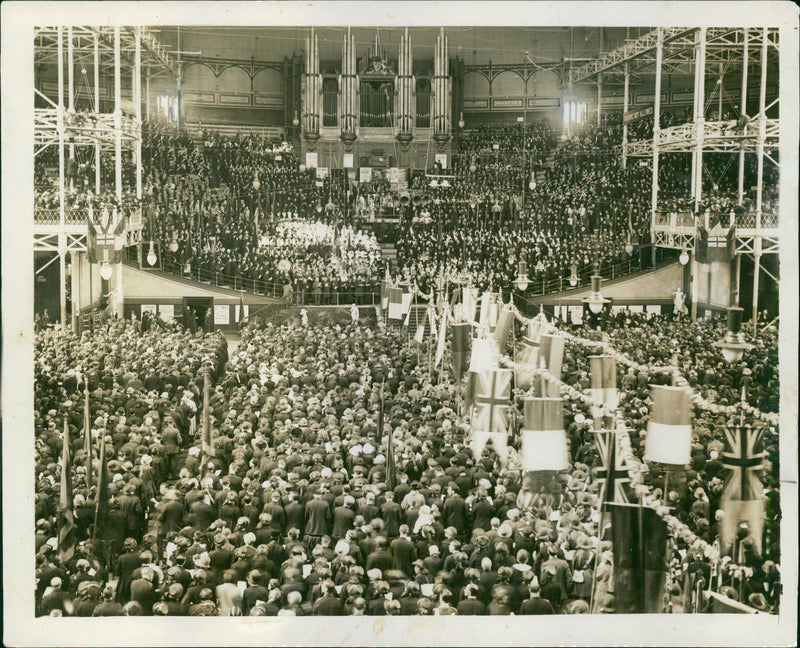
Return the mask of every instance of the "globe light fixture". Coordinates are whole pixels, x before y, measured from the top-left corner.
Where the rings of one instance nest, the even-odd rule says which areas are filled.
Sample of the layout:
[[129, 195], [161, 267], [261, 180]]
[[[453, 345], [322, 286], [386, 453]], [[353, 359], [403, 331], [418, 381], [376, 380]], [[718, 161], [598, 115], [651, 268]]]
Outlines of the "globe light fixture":
[[295, 127], [299, 126], [299, 120], [297, 111], [295, 111], [294, 114], [292, 121], [292, 125]]
[[626, 242], [624, 250], [625, 249], [626, 254], [631, 255], [633, 252], [634, 248], [632, 243], [630, 239], [629, 238]]
[[686, 266], [689, 261], [689, 255], [686, 249], [682, 248], [679, 258], [679, 261], [682, 266]]
[[258, 191], [260, 188], [260, 181], [258, 175], [259, 174], [256, 174], [252, 183], [252, 186], [255, 191]]
[[458, 123], [459, 128], [462, 129], [465, 127], [465, 124], [463, 116], [463, 111], [461, 114], [460, 112], [460, 117]]
[[321, 213], [323, 209], [323, 207], [320, 200], [318, 200], [316, 204], [315, 208], [318, 213]]
[[175, 234], [173, 234], [173, 236], [171, 240], [168, 245], [168, 247], [169, 251], [173, 253], [177, 252], [179, 245]]
[[154, 249], [154, 245], [151, 240], [148, 253], [146, 259], [150, 266], [154, 266], [158, 260]]
[[108, 281], [113, 274], [113, 267], [107, 262], [103, 262], [100, 267], [100, 275], [102, 279]]
[[740, 361], [744, 352], [753, 348], [752, 344], [747, 343], [741, 330], [743, 311], [742, 307], [735, 306], [727, 308], [728, 326], [728, 330], [723, 340], [713, 343], [712, 346], [719, 348], [725, 360], [730, 364], [734, 364]]
[[529, 184], [529, 189], [532, 191], [536, 189], [536, 185], [537, 186], [535, 181], [530, 181]]
[[300, 173], [304, 173], [306, 171], [306, 167], [305, 164], [300, 164], [299, 167], [299, 171]]
[[[604, 305], [610, 301], [601, 295], [600, 289], [602, 278], [600, 275], [595, 274], [591, 276], [592, 288], [589, 296], [583, 300], [589, 307], [590, 311], [594, 314], [599, 314], [602, 310]], [[598, 270], [595, 266], [595, 272]]]
[[571, 269], [571, 273], [569, 279], [570, 286], [574, 287], [578, 284], [577, 265], [572, 264]]
[[518, 289], [522, 292], [526, 291], [529, 285], [529, 278], [527, 274], [527, 264], [524, 260], [520, 260], [518, 264], [518, 274], [517, 278], [514, 283]]

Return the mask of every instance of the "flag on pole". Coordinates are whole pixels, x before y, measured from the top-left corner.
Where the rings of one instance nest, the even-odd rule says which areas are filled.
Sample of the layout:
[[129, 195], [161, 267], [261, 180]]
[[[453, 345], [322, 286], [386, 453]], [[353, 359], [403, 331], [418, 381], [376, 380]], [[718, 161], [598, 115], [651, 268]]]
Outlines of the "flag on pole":
[[650, 461], [675, 465], [687, 465], [690, 461], [691, 438], [692, 428], [691, 421], [692, 407], [690, 390], [682, 387], [665, 386], [657, 385], [652, 388], [653, 403], [647, 433], [644, 458]]
[[499, 305], [498, 301], [499, 295], [491, 292], [491, 298], [489, 303], [488, 320], [487, 324], [488, 324], [490, 331], [495, 331], [494, 330], [497, 325], [499, 314]]
[[522, 469], [528, 471], [561, 471], [568, 469], [569, 461], [563, 414], [563, 402], [561, 398], [541, 398], [529, 397], [524, 399], [523, 427], [521, 431], [522, 449]]
[[425, 315], [419, 320], [417, 324], [417, 328], [414, 337], [414, 342], [420, 345], [423, 343], [424, 339], [426, 320], [428, 318], [430, 310], [430, 305], [426, 310]]
[[240, 298], [238, 308], [237, 321], [240, 322], [246, 318], [245, 307], [243, 300], [243, 292], [240, 292]]
[[472, 347], [469, 367], [469, 371], [477, 373], [493, 369], [498, 366], [499, 354], [494, 339], [476, 337], [472, 341]]
[[388, 307], [389, 299], [389, 292], [392, 284], [391, 277], [389, 273], [389, 267], [387, 263], [384, 279], [381, 282], [381, 309], [385, 311]]
[[444, 354], [445, 348], [447, 324], [447, 309], [443, 308], [441, 316], [440, 325], [434, 361], [434, 366], [437, 367], [441, 361]]
[[87, 258], [90, 263], [98, 263], [98, 252], [97, 229], [90, 215], [87, 214]]
[[87, 255], [91, 263], [107, 263], [114, 264], [116, 255], [116, 245], [117, 237], [114, 231], [103, 228], [102, 223], [99, 229], [90, 216], [88, 216], [88, 236]]
[[507, 416], [510, 405], [510, 386], [511, 372], [507, 369], [492, 369], [477, 373], [477, 380], [475, 401], [476, 405], [472, 428], [489, 432], [508, 432]]
[[[589, 356], [591, 375], [591, 388], [590, 392], [592, 399], [595, 403], [605, 405], [605, 410], [616, 411], [618, 404], [618, 397], [616, 367], [616, 360], [613, 356], [605, 355]], [[592, 406], [592, 413], [594, 420], [594, 428], [597, 432], [603, 428], [604, 407]]]
[[524, 341], [517, 355], [518, 367], [515, 368], [515, 386], [523, 390], [528, 390], [533, 383], [535, 369], [537, 365], [539, 348], [538, 346], [529, 346]]
[[695, 239], [696, 243], [694, 256], [697, 263], [705, 264], [709, 263], [708, 251], [709, 245], [709, 231], [702, 225], [698, 225]]
[[479, 326], [484, 327], [489, 325], [489, 313], [493, 295], [487, 291], [481, 295], [479, 322]]
[[384, 407], [385, 403], [384, 398], [384, 381], [382, 381], [379, 391], [379, 414], [377, 430], [377, 442], [380, 447], [381, 442], [382, 443], [384, 427]]
[[612, 532], [614, 576], [615, 613], [663, 613], [666, 572], [666, 546], [668, 532], [666, 522], [651, 508], [633, 504], [612, 503], [606, 505], [612, 514]]
[[[393, 434], [390, 432], [387, 437], [386, 472], [386, 478], [388, 489], [393, 490], [396, 485], [396, 467], [394, 453], [394, 445]], [[379, 427], [378, 436], [379, 445], [382, 441], [384, 428], [385, 412], [385, 405], [383, 385], [382, 382], [380, 393]]]
[[763, 517], [765, 506], [763, 487], [758, 475], [763, 466], [763, 428], [756, 428], [749, 426], [736, 426], [725, 429], [725, 446], [720, 459], [728, 471], [721, 499], [721, 508], [725, 513], [721, 527], [723, 550], [730, 548], [735, 539], [736, 529], [741, 521], [747, 522], [754, 542], [754, 551], [760, 555], [763, 530]]
[[401, 287], [391, 287], [389, 290], [388, 313], [389, 319], [398, 320], [402, 319], [403, 313], [402, 305], [403, 299], [403, 292]]
[[63, 564], [73, 558], [76, 541], [73, 505], [73, 494], [71, 472], [71, 453], [69, 437], [69, 427], [66, 418], [64, 422], [62, 456], [60, 492], [58, 511], [58, 553]]
[[406, 283], [401, 285], [401, 312], [404, 316], [410, 312], [411, 304], [413, 296], [410, 285]]
[[452, 335], [452, 357], [453, 373], [455, 382], [460, 382], [463, 373], [466, 356], [469, 351], [470, 325], [466, 323], [455, 323], [450, 326]]
[[606, 503], [624, 503], [628, 501], [624, 486], [630, 482], [627, 463], [620, 452], [620, 442], [617, 432], [611, 428], [605, 430], [595, 430], [595, 440], [599, 456], [600, 464], [595, 470], [594, 479], [599, 485], [598, 499], [601, 512]]
[[99, 453], [99, 463], [96, 498], [94, 531], [95, 537], [103, 538], [104, 536], [108, 514], [108, 487], [105, 440], [104, 437], [101, 441]]
[[732, 225], [729, 229], [726, 239], [726, 256], [728, 261], [735, 259], [736, 253], [736, 226]]
[[473, 440], [473, 452], [476, 459], [480, 457], [487, 443], [491, 441], [496, 452], [504, 463], [507, 457], [508, 411], [510, 404], [510, 393], [511, 371], [506, 369], [492, 369], [476, 374], [475, 408], [472, 418]]
[[494, 339], [496, 342], [500, 352], [504, 352], [509, 335], [514, 322], [514, 312], [507, 308], [500, 310], [497, 320], [497, 324], [494, 331]]
[[[539, 359], [544, 362], [544, 367], [551, 376], [557, 380], [561, 381], [564, 349], [564, 339], [561, 335], [542, 334], [540, 338]], [[557, 383], [547, 379], [547, 396], [555, 398], [560, 397], [560, 389]]]
[[[125, 223], [126, 217], [123, 213], [119, 213], [118, 220], [114, 232], [114, 247], [113, 262], [114, 264], [121, 263], [123, 259], [123, 251], [126, 243], [125, 230]], [[160, 256], [160, 247], [158, 247], [158, 252]]]
[[427, 311], [428, 320], [431, 336], [435, 339], [437, 338], [436, 317], [435, 308], [430, 305]]
[[87, 376], [84, 391], [84, 431], [84, 450], [86, 458], [86, 480], [87, 488], [91, 488], [93, 481], [93, 466], [91, 430], [89, 394], [88, 383], [88, 378]]
[[462, 311], [464, 316], [469, 323], [474, 322], [477, 308], [477, 298], [478, 292], [477, 288], [471, 287], [464, 287], [462, 290]]
[[215, 457], [215, 449], [213, 443], [210, 416], [210, 392], [211, 384], [210, 371], [206, 370], [203, 377], [203, 401], [202, 424], [202, 442], [203, 464], [207, 463], [208, 457]]
[[518, 388], [525, 390], [529, 389], [533, 383], [534, 373], [539, 364], [539, 357], [542, 322], [536, 318], [529, 321], [527, 334], [522, 337], [520, 350], [517, 355], [517, 359], [522, 368], [515, 369], [515, 383]]

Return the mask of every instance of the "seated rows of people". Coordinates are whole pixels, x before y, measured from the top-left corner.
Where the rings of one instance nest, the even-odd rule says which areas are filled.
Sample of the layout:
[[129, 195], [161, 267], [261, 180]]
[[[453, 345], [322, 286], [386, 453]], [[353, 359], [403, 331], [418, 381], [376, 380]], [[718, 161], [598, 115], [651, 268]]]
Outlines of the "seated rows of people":
[[[151, 365], [140, 347], [159, 343], [120, 323], [108, 330], [101, 361], [81, 349], [92, 341], [47, 334], [38, 340], [37, 401], [37, 609], [39, 614], [110, 615], [250, 615], [539, 614], [588, 612], [594, 586], [595, 612], [614, 611], [610, 589], [611, 545], [600, 526], [595, 472], [599, 462], [590, 426], [575, 415], [590, 416], [585, 404], [564, 401], [571, 460], [568, 472], [549, 475], [532, 490], [515, 457], [520, 440], [513, 433], [511, 457], [504, 465], [491, 450], [475, 458], [469, 447], [469, 423], [460, 413], [459, 386], [430, 372], [401, 330], [335, 323], [267, 325], [252, 322], [228, 362], [212, 336], [194, 338], [173, 330], [163, 342], [188, 365], [189, 381], [173, 391], [163, 376], [151, 391], [126, 381], [171, 373], [155, 350]], [[76, 366], [97, 372], [97, 386], [91, 392], [92, 421], [106, 447], [110, 482], [108, 523], [92, 530], [95, 490], [85, 486], [85, 458], [76, 455], [71, 467], [76, 488], [77, 551], [70, 560], [59, 561], [55, 537], [59, 476], [59, 430], [65, 418], [79, 430], [82, 404], [69, 377]], [[699, 409], [695, 425], [691, 465], [671, 476], [667, 501], [698, 536], [713, 543], [722, 518], [719, 502], [723, 418]], [[764, 548], [758, 553], [746, 528], [741, 529], [745, 601], [764, 610], [776, 611], [780, 586], [777, 483], [768, 469], [764, 472], [769, 499]], [[719, 322], [698, 324], [625, 314], [607, 324], [612, 343], [622, 351], [635, 339], [653, 340], [642, 352], [654, 364], [673, 351], [660, 332], [685, 342], [695, 335], [718, 335]], [[195, 402], [204, 353], [216, 368], [209, 408], [214, 441], [211, 456], [203, 457], [199, 440], [186, 424], [184, 396]], [[648, 415], [649, 385], [653, 378], [644, 367], [630, 380], [622, 378], [622, 407], [639, 457]], [[672, 575], [690, 572], [709, 584], [712, 568], [701, 548], [677, 539]], [[585, 387], [589, 349], [569, 343], [564, 360], [564, 381]], [[717, 364], [711, 354], [692, 355], [695, 345], [680, 347], [681, 360], [699, 367]], [[777, 341], [769, 335], [747, 364], [767, 366]], [[672, 612], [686, 605], [681, 579], [671, 589]], [[769, 374], [752, 375], [751, 392], [773, 388]], [[729, 562], [720, 564], [722, 584], [739, 583]], [[771, 461], [775, 461], [778, 434], [771, 428], [765, 434]], [[732, 391], [744, 385], [744, 373], [725, 373]], [[653, 489], [662, 482], [656, 465], [645, 477]]]
[[[426, 208], [408, 208], [398, 236], [399, 272], [424, 285], [444, 270], [470, 272], [481, 287], [508, 286], [516, 277], [516, 261], [524, 257], [538, 282], [566, 278], [573, 264], [583, 270], [584, 259], [636, 269], [628, 252], [649, 237], [649, 190], [651, 179], [646, 167], [631, 163], [623, 170], [617, 155], [606, 155], [605, 139], [615, 140], [621, 125], [607, 118], [602, 129], [580, 128], [564, 141], [556, 137], [546, 119], [525, 128], [527, 164], [518, 159], [522, 126], [482, 127], [464, 132], [450, 170], [455, 176], [444, 186], [430, 187], [426, 174], [416, 175], [411, 190], [431, 195], [434, 204]], [[371, 253], [372, 243], [352, 251], [367, 262], [347, 271], [312, 254], [306, 259], [294, 249], [266, 252], [257, 242], [264, 237], [274, 237], [280, 219], [306, 220], [312, 230], [325, 223], [358, 228], [359, 190], [340, 172], [318, 179], [315, 169], [304, 169], [287, 143], [276, 145], [253, 136], [208, 138], [200, 148], [188, 135], [148, 122], [143, 127], [142, 159], [145, 169], [144, 211], [145, 238], [161, 241], [166, 265], [208, 280], [211, 275], [237, 287], [283, 295], [285, 285], [293, 285], [296, 295], [313, 295], [315, 284], [335, 302], [337, 293], [356, 294], [366, 303], [383, 272], [383, 261]], [[719, 155], [709, 155], [706, 167], [722, 184], [707, 192], [699, 209], [711, 211], [714, 222], [727, 222], [729, 210], [752, 211], [753, 200], [748, 191], [744, 205], [737, 208], [735, 193], [720, 188], [730, 186], [732, 169]], [[687, 155], [663, 155], [660, 209], [671, 212], [695, 209], [687, 191]], [[70, 188], [70, 204], [78, 209], [91, 203], [112, 208], [119, 202], [109, 191], [96, 198], [84, 187]], [[776, 208], [776, 175], [770, 170], [763, 202], [769, 214]], [[51, 189], [37, 193], [37, 205], [57, 208], [58, 192]], [[123, 196], [122, 205], [139, 204], [128, 190]], [[287, 273], [277, 267], [287, 256], [291, 267]], [[748, 160], [747, 179], [754, 173], [752, 158]], [[167, 241], [177, 246], [176, 252], [167, 251]], [[103, 170], [108, 171], [109, 160], [103, 157]], [[493, 254], [499, 245], [506, 254]], [[338, 302], [352, 300], [339, 295]]]
[[520, 188], [530, 180], [518, 165], [477, 166], [462, 158], [459, 174], [445, 186], [430, 188], [426, 193], [433, 198], [430, 205], [418, 207], [415, 218], [403, 220], [397, 243], [400, 271], [423, 287], [442, 274], [469, 273], [479, 288], [508, 287], [517, 276], [517, 261], [526, 260], [533, 283], [567, 278], [574, 264], [582, 272], [596, 261], [605, 267], [613, 264], [637, 269], [637, 256], [628, 252], [648, 235], [650, 218], [644, 197], [649, 181], [646, 169], [632, 165], [623, 170], [616, 159], [604, 159], [599, 170], [595, 154], [585, 154], [569, 140], [552, 154], [556, 159], [552, 165], [542, 168], [547, 179], [525, 187], [525, 205], [519, 205]]

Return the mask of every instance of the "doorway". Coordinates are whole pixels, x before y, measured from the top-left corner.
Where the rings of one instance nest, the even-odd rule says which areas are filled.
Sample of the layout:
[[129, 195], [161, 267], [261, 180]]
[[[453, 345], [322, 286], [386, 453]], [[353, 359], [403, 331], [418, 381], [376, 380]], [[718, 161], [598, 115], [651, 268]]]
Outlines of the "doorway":
[[199, 330], [209, 332], [214, 330], [214, 297], [183, 297], [183, 325], [194, 333]]

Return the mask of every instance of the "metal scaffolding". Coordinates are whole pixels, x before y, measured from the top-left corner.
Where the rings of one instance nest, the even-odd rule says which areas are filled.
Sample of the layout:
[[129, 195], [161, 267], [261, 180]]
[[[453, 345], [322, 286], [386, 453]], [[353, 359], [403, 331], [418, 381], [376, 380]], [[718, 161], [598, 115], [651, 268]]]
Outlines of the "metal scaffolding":
[[[778, 253], [777, 218], [766, 218], [763, 209], [764, 159], [779, 167], [779, 162], [770, 153], [778, 149], [780, 134], [780, 119], [766, 116], [778, 103], [778, 98], [767, 104], [767, 78], [770, 53], [778, 54], [778, 30], [771, 28], [734, 28], [670, 27], [655, 29], [638, 38], [629, 40], [621, 47], [579, 67], [569, 70], [568, 85], [570, 94], [575, 83], [591, 81], [598, 84], [598, 103], [602, 100], [601, 83], [616, 75], [624, 78], [623, 110], [627, 116], [631, 74], [646, 72], [654, 74], [653, 136], [649, 140], [628, 142], [627, 120], [623, 120], [623, 134], [620, 149], [623, 167], [631, 156], [651, 161], [652, 177], [651, 206], [651, 226], [654, 247], [681, 249], [691, 253], [694, 267], [695, 237], [700, 224], [709, 231], [708, 212], [699, 224], [696, 216], [703, 198], [703, 156], [716, 153], [738, 153], [738, 205], [743, 204], [745, 156], [749, 153], [757, 156], [757, 172], [755, 212], [741, 215], [736, 224], [732, 214], [729, 222], [710, 228], [708, 245], [725, 245], [730, 227], [735, 224], [736, 270], [732, 293], [738, 297], [741, 254], [751, 255], [754, 261], [753, 322], [757, 321], [759, 276], [761, 255]], [[661, 214], [658, 205], [659, 156], [667, 153], [692, 153], [691, 192], [695, 211], [685, 214]], [[694, 74], [693, 95], [693, 121], [660, 129], [662, 86], [661, 81], [663, 72]], [[738, 120], [723, 119], [722, 100], [723, 73], [740, 69], [742, 86], [738, 110], [741, 116]], [[757, 114], [747, 115], [748, 69], [754, 63], [758, 64], [760, 71]], [[708, 109], [705, 82], [709, 67], [718, 72], [717, 86], [710, 94], [718, 93], [717, 118], [706, 120]], [[697, 281], [692, 281], [694, 316], [697, 308]], [[752, 56], [751, 51], [758, 51], [757, 57]]]
[[[171, 57], [149, 29], [142, 27], [110, 27], [59, 26], [36, 28], [34, 58], [38, 69], [54, 64], [57, 68], [57, 97], [55, 101], [36, 87], [33, 92], [44, 106], [34, 110], [34, 157], [52, 146], [58, 147], [58, 210], [34, 208], [34, 251], [56, 252], [60, 270], [60, 319], [62, 326], [67, 326], [66, 256], [69, 252], [72, 263], [72, 327], [76, 327], [80, 284], [76, 271], [82, 256], [87, 250], [89, 209], [71, 209], [67, 203], [67, 152], [73, 161], [76, 147], [91, 147], [94, 153], [95, 171], [94, 194], [101, 193], [101, 160], [110, 155], [115, 161], [114, 191], [118, 200], [123, 194], [122, 171], [123, 151], [129, 151], [135, 156], [136, 170], [135, 195], [140, 200], [142, 195], [141, 140], [142, 110], [142, 61], [146, 62], [149, 71], [175, 74], [176, 67]], [[93, 70], [92, 110], [79, 112], [75, 110], [77, 91], [74, 64], [79, 63], [84, 86], [88, 86], [87, 62], [90, 58]], [[113, 70], [114, 84], [113, 113], [100, 112], [100, 73], [102, 69]], [[125, 224], [125, 245], [132, 245], [140, 242], [142, 225], [140, 208], [132, 209]], [[124, 111], [121, 82], [124, 69], [131, 78], [131, 101]], [[117, 267], [116, 292], [122, 305], [122, 264]], [[113, 223], [123, 216], [113, 213]]]

